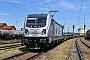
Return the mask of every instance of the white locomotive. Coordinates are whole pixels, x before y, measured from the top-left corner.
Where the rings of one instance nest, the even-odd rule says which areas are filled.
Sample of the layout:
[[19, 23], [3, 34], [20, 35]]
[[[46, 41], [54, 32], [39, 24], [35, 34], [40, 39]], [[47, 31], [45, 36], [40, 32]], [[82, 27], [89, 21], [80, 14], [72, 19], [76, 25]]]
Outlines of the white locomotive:
[[40, 47], [38, 48], [43, 49], [49, 46], [53, 46], [51, 45], [58, 43], [64, 39], [63, 34], [63, 27], [65, 26], [61, 25], [54, 20], [50, 14], [30, 14], [26, 16], [24, 24], [24, 28], [23, 31], [24, 31], [22, 40], [20, 41], [22, 41], [22, 45], [24, 45], [28, 48], [33, 48], [34, 49], [36, 47]]

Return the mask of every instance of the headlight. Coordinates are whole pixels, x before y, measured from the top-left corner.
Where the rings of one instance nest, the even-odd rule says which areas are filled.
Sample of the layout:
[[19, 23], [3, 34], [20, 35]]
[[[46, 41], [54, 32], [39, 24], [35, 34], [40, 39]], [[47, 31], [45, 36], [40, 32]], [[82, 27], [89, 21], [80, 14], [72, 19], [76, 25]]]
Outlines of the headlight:
[[25, 34], [29, 35], [29, 33], [28, 29], [25, 29]]
[[43, 35], [46, 34], [46, 29], [43, 29], [42, 33]]

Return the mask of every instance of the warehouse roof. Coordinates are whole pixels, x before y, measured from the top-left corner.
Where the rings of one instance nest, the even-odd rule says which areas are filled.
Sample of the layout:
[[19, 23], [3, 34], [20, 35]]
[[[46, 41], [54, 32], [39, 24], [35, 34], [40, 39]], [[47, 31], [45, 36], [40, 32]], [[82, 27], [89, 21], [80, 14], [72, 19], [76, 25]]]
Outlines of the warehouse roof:
[[7, 24], [5, 23], [0, 23], [0, 27], [3, 27], [4, 25], [7, 26]]
[[2, 29], [9, 30], [15, 30], [17, 29], [13, 26], [3, 26]]

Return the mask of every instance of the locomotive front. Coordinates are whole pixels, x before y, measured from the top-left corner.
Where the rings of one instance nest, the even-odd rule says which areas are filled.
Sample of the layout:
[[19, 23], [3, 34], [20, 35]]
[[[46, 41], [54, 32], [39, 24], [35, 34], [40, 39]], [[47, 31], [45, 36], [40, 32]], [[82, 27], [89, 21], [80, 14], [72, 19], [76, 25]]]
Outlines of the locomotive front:
[[46, 46], [46, 43], [48, 43], [48, 32], [50, 24], [50, 18], [48, 14], [29, 14], [31, 15], [27, 15], [27, 17], [25, 19], [24, 26], [24, 30], [23, 28], [24, 32], [22, 41], [22, 45], [23, 43], [27, 48], [31, 48], [40, 47], [40, 48], [44, 46], [42, 45]]

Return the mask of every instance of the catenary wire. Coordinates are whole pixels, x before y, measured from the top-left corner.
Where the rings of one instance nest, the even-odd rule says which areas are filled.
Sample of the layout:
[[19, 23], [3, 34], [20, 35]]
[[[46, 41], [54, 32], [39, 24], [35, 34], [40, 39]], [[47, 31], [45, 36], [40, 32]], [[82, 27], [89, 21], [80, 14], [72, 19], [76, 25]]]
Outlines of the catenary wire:
[[14, 5], [7, 1], [3, 0], [5, 2], [21, 10], [27, 13], [29, 13], [29, 12], [15, 5]]
[[1, 9], [7, 12], [11, 13], [15, 15], [19, 15], [17, 14], [12, 12], [1, 7], [0, 6]]
[[19, 0], [20, 1], [24, 4], [28, 6], [30, 8], [36, 12], [36, 11], [39, 12], [37, 10], [32, 7], [27, 3], [23, 2], [25, 1]]
[[50, 6], [43, 0], [42, 0], [47, 7], [51, 10], [52, 10]]

